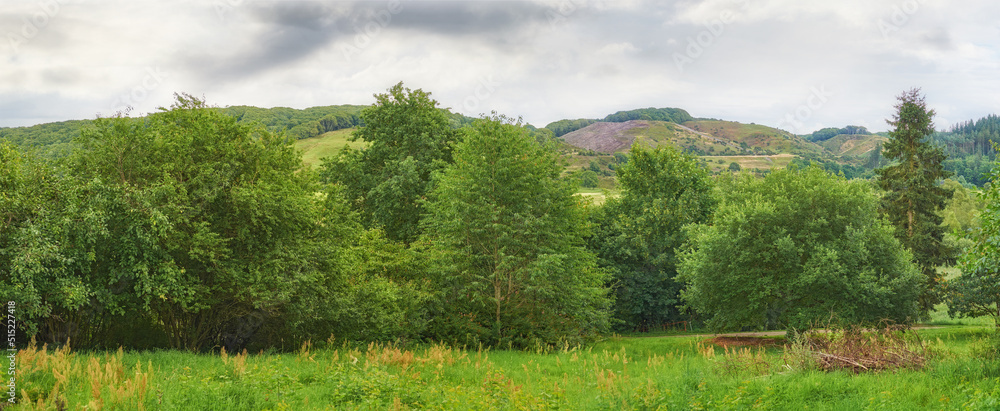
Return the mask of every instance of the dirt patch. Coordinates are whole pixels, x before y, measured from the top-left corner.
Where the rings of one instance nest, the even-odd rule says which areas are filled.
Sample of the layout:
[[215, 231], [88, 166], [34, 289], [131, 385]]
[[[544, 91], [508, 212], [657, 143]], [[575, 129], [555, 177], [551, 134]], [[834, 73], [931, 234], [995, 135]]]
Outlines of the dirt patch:
[[705, 342], [724, 348], [739, 347], [764, 347], [781, 346], [785, 344], [786, 340], [783, 338], [771, 338], [742, 336], [720, 336], [706, 340]]

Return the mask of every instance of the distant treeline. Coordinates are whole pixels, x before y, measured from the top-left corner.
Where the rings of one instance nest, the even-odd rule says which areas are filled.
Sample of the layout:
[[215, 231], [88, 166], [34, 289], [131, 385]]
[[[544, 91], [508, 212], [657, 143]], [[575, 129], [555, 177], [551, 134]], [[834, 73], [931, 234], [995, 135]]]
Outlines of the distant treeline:
[[868, 135], [872, 134], [864, 126], [847, 126], [843, 128], [837, 128], [833, 127], [821, 129], [802, 137], [808, 141], [815, 142], [821, 142], [839, 135]]
[[989, 180], [986, 174], [991, 168], [992, 162], [996, 157], [996, 151], [992, 143], [1000, 141], [1000, 118], [995, 114], [974, 121], [970, 120], [953, 126], [949, 132], [937, 133], [933, 136], [934, 143], [941, 147], [948, 158], [944, 163], [945, 169], [955, 173], [956, 179], [981, 187]]
[[287, 131], [288, 135], [298, 139], [314, 137], [327, 132], [359, 126], [361, 122], [359, 114], [365, 106], [353, 105], [341, 105], [337, 106], [322, 106], [303, 109], [296, 109], [284, 107], [266, 108], [261, 108], [250, 106], [232, 106], [220, 109], [223, 114], [235, 117], [240, 122], [257, 122], [264, 125], [273, 132]]
[[[355, 127], [362, 125], [361, 110], [368, 106], [356, 105], [341, 105], [312, 107], [304, 109], [297, 109], [285, 107], [265, 108], [241, 105], [214, 109], [226, 115], [234, 117], [241, 123], [255, 123], [263, 125], [270, 131], [276, 133], [285, 132], [287, 136], [297, 139], [312, 138], [328, 132]], [[38, 155], [45, 158], [57, 158], [66, 157], [75, 148], [73, 140], [79, 136], [81, 129], [93, 123], [93, 120], [71, 120], [24, 127], [0, 128], [0, 138], [11, 142], [23, 149], [36, 150]], [[445, 111], [450, 125], [455, 128], [470, 124], [474, 118]]]
[[596, 122], [625, 122], [633, 120], [662, 121], [680, 123], [695, 120], [689, 113], [682, 109], [674, 108], [646, 108], [626, 111], [620, 111], [609, 115], [602, 119], [582, 119], [570, 120], [566, 119], [557, 121], [549, 124], [545, 127], [553, 132], [556, 137], [560, 137], [568, 133], [585, 127]]
[[37, 155], [49, 158], [65, 157], [72, 151], [73, 147], [72, 143], [73, 139], [80, 135], [80, 130], [85, 126], [91, 124], [92, 120], [71, 120], [24, 127], [0, 128], [0, 140], [7, 140], [24, 149], [37, 150]]

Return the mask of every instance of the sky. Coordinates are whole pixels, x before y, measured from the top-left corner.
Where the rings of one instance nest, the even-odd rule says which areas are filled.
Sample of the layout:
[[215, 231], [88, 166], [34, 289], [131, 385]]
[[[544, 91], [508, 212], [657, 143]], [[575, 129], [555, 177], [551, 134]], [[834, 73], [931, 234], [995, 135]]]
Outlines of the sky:
[[495, 111], [541, 127], [557, 119], [601, 118], [616, 111], [650, 107], [678, 107], [694, 116], [768, 125], [803, 135], [823, 127], [864, 126], [873, 131], [885, 131], [898, 94], [915, 87], [921, 88], [939, 129], [1000, 111], [1000, 2], [993, 0], [708, 0], [704, 1], [582, 0], [532, 1], [289, 1], [211, 0], [186, 1], [0, 0], [0, 128], [110, 115], [130, 108], [131, 115], [141, 115], [172, 104], [174, 93], [189, 93], [217, 106], [244, 105], [303, 108], [323, 105], [370, 104], [395, 83], [430, 92], [442, 107], [474, 117]]

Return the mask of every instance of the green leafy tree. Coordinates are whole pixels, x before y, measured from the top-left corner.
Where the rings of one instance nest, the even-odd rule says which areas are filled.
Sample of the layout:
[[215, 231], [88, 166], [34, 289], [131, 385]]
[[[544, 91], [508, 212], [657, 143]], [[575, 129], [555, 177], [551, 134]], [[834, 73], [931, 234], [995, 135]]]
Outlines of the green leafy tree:
[[451, 145], [459, 134], [450, 126], [448, 114], [437, 107], [438, 103], [430, 98], [430, 94], [419, 89], [411, 91], [400, 83], [390, 88], [387, 94], [376, 94], [376, 103], [361, 112], [362, 125], [351, 137], [352, 141], [360, 139], [368, 143], [367, 147], [358, 151], [345, 147], [337, 157], [323, 160], [321, 175], [324, 181], [342, 184], [347, 188], [345, 194], [359, 213], [366, 228], [383, 228], [388, 239], [410, 243], [419, 235], [419, 223], [424, 212], [422, 202], [426, 194], [432, 173], [451, 162]]
[[225, 336], [232, 327], [238, 328], [250, 318], [296, 323], [294, 306], [309, 308], [323, 300], [301, 301], [303, 295], [330, 289], [343, 281], [340, 261], [354, 228], [337, 213], [330, 213], [329, 206], [337, 203], [335, 196], [321, 194], [313, 175], [303, 170], [300, 157], [287, 137], [269, 132], [263, 126], [239, 123], [190, 96], [181, 95], [170, 109], [139, 119], [123, 117], [99, 119], [81, 135], [79, 150], [70, 159], [70, 172], [92, 188], [90, 208], [104, 217], [107, 241], [97, 247], [94, 270], [108, 286], [97, 293], [111, 314], [144, 316], [148, 312], [165, 330], [173, 347], [196, 350]]
[[747, 174], [721, 179], [721, 202], [710, 223], [691, 226], [688, 249], [680, 257], [678, 280], [687, 284], [681, 298], [705, 318], [712, 329], [776, 328], [787, 327], [803, 329], [834, 316], [847, 323], [871, 323], [886, 318], [901, 322], [912, 320], [917, 313], [917, 298], [920, 292], [921, 276], [910, 255], [893, 235], [893, 228], [878, 214], [878, 200], [870, 184], [831, 175], [814, 166], [806, 170], [790, 169], [778, 170], [761, 179]]
[[947, 284], [949, 313], [953, 316], [957, 315], [974, 317], [988, 315], [993, 317], [998, 330], [1000, 330], [1000, 183], [1000, 165], [995, 165], [990, 175], [991, 183], [983, 192], [982, 197], [987, 206], [980, 216], [981, 228], [975, 236], [975, 243], [967, 249], [960, 260], [961, 276]]
[[610, 198], [600, 210], [595, 213], [595, 229], [589, 243], [599, 256], [601, 265], [606, 267], [614, 274], [611, 284], [615, 294], [614, 314], [620, 329], [630, 331], [646, 329], [684, 318], [678, 310], [680, 285], [675, 281], [677, 260], [676, 251], [686, 241], [682, 227], [687, 224], [705, 222], [714, 206], [708, 172], [695, 158], [681, 153], [671, 147], [657, 148], [651, 151], [633, 145], [629, 161], [617, 168], [618, 184], [622, 191], [620, 196]]
[[894, 128], [889, 133], [889, 140], [883, 144], [883, 156], [894, 163], [876, 171], [878, 186], [886, 192], [882, 204], [883, 213], [896, 228], [896, 236], [913, 254], [925, 277], [924, 290], [920, 299], [920, 310], [926, 314], [940, 301], [939, 283], [941, 279], [936, 267], [954, 261], [954, 251], [943, 243], [944, 230], [940, 213], [951, 193], [940, 185], [940, 181], [952, 175], [943, 168], [945, 156], [941, 148], [930, 144], [929, 137], [934, 131], [933, 119], [934, 111], [928, 109], [919, 89], [911, 89], [897, 97], [896, 112], [887, 123]]
[[428, 201], [425, 240], [426, 253], [435, 265], [435, 277], [445, 292], [443, 297], [448, 311], [441, 320], [451, 336], [469, 335], [491, 344], [526, 346], [534, 342], [553, 343], [561, 339], [580, 340], [606, 329], [608, 301], [604, 287], [605, 275], [583, 243], [586, 225], [584, 212], [572, 180], [560, 178], [563, 169], [553, 148], [539, 145], [517, 121], [496, 115], [475, 122], [462, 141], [455, 145], [454, 162], [438, 175]]
[[49, 164], [19, 151], [10, 143], [0, 142], [0, 301], [15, 301], [20, 335], [24, 339], [41, 334], [42, 340], [53, 342], [65, 342], [70, 335], [66, 334], [64, 324], [77, 318], [74, 313], [88, 306], [101, 284], [90, 277], [94, 246], [99, 240], [99, 216], [80, 211], [81, 190]]

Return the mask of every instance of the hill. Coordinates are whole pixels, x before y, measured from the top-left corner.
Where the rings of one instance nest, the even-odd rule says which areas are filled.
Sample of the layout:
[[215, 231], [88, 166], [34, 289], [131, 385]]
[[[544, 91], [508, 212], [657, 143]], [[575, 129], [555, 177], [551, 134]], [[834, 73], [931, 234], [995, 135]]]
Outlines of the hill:
[[231, 106], [219, 109], [222, 113], [235, 117], [242, 122], [256, 121], [264, 125], [273, 132], [286, 132], [295, 139], [299, 139], [315, 137], [325, 133], [358, 126], [361, 122], [359, 115], [365, 106], [355, 105], [336, 105], [334, 106], [320, 106], [303, 109], [296, 109], [285, 107], [263, 108], [251, 106]]
[[676, 108], [645, 108], [625, 111], [619, 111], [613, 114], [608, 115], [603, 119], [581, 119], [571, 120], [565, 119], [550, 123], [545, 128], [553, 132], [556, 137], [560, 137], [571, 132], [581, 129], [598, 122], [621, 123], [637, 120], [654, 121], [661, 121], [679, 123], [695, 120], [689, 113], [682, 109]]
[[872, 134], [839, 134], [835, 136], [818, 142], [818, 144], [831, 153], [838, 156], [845, 157], [861, 157], [869, 154], [873, 150], [880, 147], [888, 138], [880, 135]]
[[823, 148], [800, 137], [781, 130], [762, 125], [752, 124], [744, 124], [732, 121], [712, 120], [695, 120], [683, 123], [683, 125], [698, 132], [706, 133], [717, 138], [727, 140], [737, 144], [745, 150], [757, 154], [792, 154], [802, 156], [821, 156], [824, 152]]
[[674, 146], [686, 152], [705, 154], [736, 155], [742, 152], [741, 148], [732, 142], [714, 137], [705, 133], [700, 133], [687, 127], [670, 122], [658, 121], [631, 120], [623, 123], [598, 122], [564, 135], [561, 139], [568, 144], [585, 149], [604, 153], [627, 152], [633, 144], [640, 144], [650, 147], [665, 145]]
[[[296, 109], [284, 107], [264, 108], [249, 106], [233, 106], [216, 109], [223, 113], [235, 117], [241, 122], [259, 122], [274, 132], [284, 132], [296, 139], [311, 138], [327, 133], [360, 125], [360, 111], [367, 106], [349, 105], [312, 107], [305, 109]], [[27, 127], [14, 127], [0, 128], [0, 139], [5, 139], [25, 149], [34, 149], [41, 157], [58, 158], [67, 155], [73, 148], [73, 139], [78, 136], [83, 128], [91, 124], [92, 120], [71, 120], [59, 122], [48, 123]], [[457, 118], [451, 118], [454, 123], [461, 124], [467, 121], [462, 115]]]
[[65, 156], [73, 149], [73, 139], [79, 135], [81, 129], [90, 124], [91, 120], [69, 120], [60, 122], [48, 123], [26, 127], [8, 127], [0, 128], [0, 139], [7, 140], [24, 149], [35, 150], [38, 155], [48, 158], [57, 158]]

